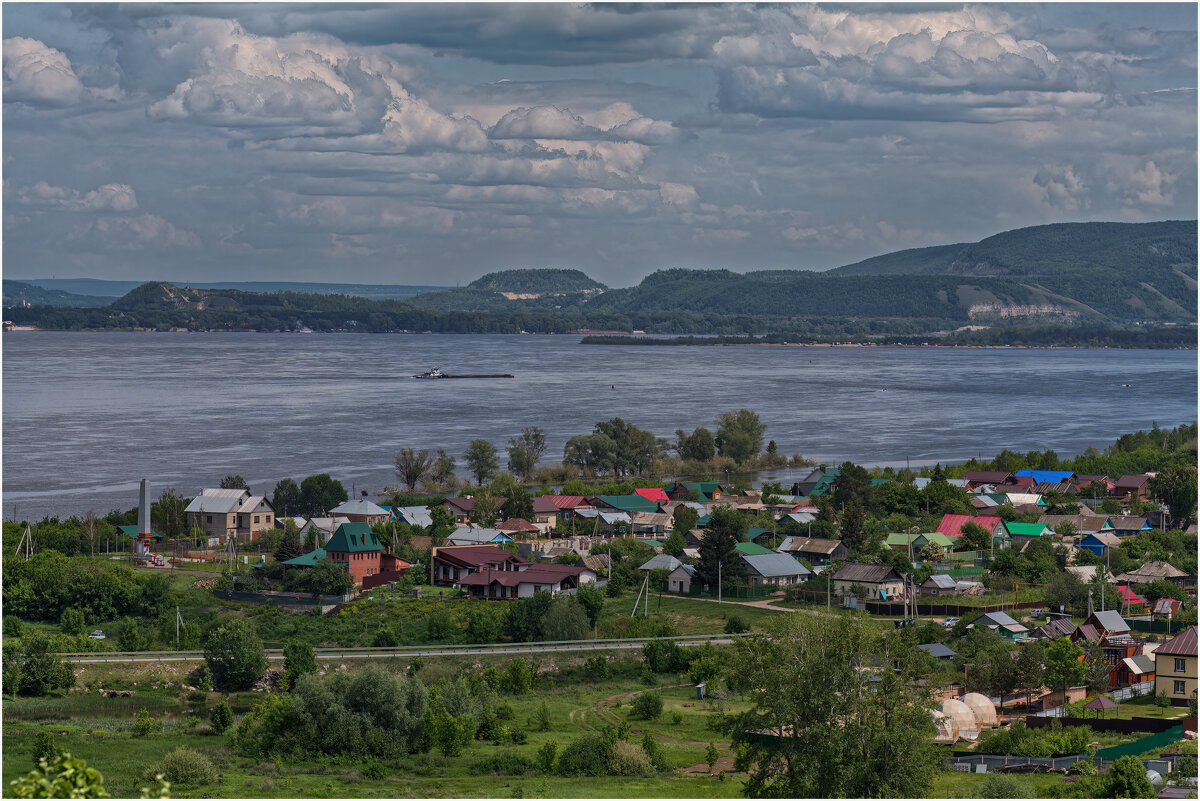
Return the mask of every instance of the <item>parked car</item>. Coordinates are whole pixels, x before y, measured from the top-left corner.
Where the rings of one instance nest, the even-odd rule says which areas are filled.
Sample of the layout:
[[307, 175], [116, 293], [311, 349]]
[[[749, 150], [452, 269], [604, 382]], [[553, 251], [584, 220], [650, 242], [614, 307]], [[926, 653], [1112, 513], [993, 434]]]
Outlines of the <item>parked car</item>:
[[1041, 608], [1037, 608], [1030, 611], [1030, 618], [1038, 618], [1042, 617], [1046, 615], [1046, 610]]
[[96, 630], [88, 635], [88, 639], [101, 640], [107, 639], [105, 633], [101, 630]]
[[942, 622], [943, 627], [947, 629], [953, 628], [959, 621], [960, 623], [960, 618], [956, 617], [947, 617]]

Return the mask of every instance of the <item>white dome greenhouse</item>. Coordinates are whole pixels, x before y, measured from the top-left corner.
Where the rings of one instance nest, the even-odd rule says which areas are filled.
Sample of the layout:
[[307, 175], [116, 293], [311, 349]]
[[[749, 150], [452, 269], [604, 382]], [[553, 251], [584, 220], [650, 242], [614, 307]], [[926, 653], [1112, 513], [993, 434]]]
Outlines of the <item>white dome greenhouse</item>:
[[931, 715], [934, 720], [936, 728], [935, 743], [944, 744], [954, 744], [958, 739], [958, 727], [953, 718], [937, 710], [931, 710]]
[[941, 712], [953, 719], [958, 729], [960, 738], [967, 732], [977, 732], [979, 727], [971, 708], [961, 701], [952, 699], [943, 701], [941, 705]]
[[988, 729], [995, 728], [998, 724], [997, 714], [995, 706], [987, 697], [980, 693], [968, 693], [962, 697], [961, 702], [971, 710], [980, 729]]

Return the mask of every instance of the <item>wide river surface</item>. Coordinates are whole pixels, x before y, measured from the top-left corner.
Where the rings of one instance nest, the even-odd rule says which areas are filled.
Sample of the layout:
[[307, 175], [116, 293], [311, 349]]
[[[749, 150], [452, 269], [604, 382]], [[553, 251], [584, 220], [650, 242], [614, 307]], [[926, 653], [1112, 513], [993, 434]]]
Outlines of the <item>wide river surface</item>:
[[[578, 336], [211, 334], [16, 332], [3, 335], [3, 518], [27, 519], [134, 508], [139, 478], [150, 478], [154, 495], [169, 486], [188, 496], [230, 474], [241, 474], [255, 492], [270, 493], [277, 479], [329, 472], [353, 491], [397, 485], [391, 462], [400, 448], [442, 448], [459, 459], [471, 439], [484, 438], [501, 448], [526, 425], [546, 431], [548, 460], [557, 461], [569, 436], [590, 432], [595, 422], [619, 416], [662, 437], [713, 423], [721, 411], [747, 408], [758, 413], [781, 452], [829, 461], [916, 466], [993, 455], [1004, 447], [1020, 451], [1051, 448], [1063, 456], [1107, 445], [1125, 431], [1193, 422], [1197, 416], [1197, 353], [1192, 351], [887, 348], [581, 346]], [[408, 377], [434, 366], [453, 373], [514, 373], [515, 379], [420, 381]], [[789, 479], [800, 471], [792, 470], [758, 477]]]

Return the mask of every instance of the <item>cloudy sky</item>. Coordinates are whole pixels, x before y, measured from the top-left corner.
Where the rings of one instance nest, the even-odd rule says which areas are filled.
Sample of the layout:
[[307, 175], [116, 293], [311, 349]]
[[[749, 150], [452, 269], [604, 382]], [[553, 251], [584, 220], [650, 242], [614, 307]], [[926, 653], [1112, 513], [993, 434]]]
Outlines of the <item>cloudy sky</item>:
[[3, 4], [3, 251], [5, 276], [189, 280], [299, 280], [452, 284], [511, 267], [573, 267], [613, 286], [631, 285], [660, 266], [825, 269], [902, 248], [975, 240], [1011, 228], [1058, 221], [1193, 219], [1197, 213], [1197, 16], [1195, 4], [774, 5], [394, 4]]

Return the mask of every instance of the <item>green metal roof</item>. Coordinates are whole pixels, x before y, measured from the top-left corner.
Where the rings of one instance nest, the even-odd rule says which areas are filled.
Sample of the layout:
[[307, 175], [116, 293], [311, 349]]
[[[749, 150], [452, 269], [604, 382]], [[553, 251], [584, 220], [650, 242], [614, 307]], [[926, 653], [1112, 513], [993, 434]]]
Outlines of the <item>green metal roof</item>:
[[[131, 538], [137, 538], [138, 534], [138, 525], [122, 525], [117, 527]], [[157, 540], [162, 540], [164, 536], [152, 530], [151, 535], [152, 539]]]
[[696, 522], [696, 525], [702, 527], [707, 525], [711, 520], [711, 514], [706, 514], [699, 517]]
[[769, 529], [758, 527], [752, 527], [747, 530], [746, 535], [747, 539], [752, 541], [765, 534], [771, 533], [771, 529]]
[[656, 513], [658, 509], [658, 504], [642, 496], [634, 494], [635, 495], [607, 496], [597, 496], [596, 499], [617, 509], [629, 513], [643, 512], [648, 513]]
[[664, 547], [665, 543], [661, 541], [657, 540], [648, 539], [646, 540], [641, 540], [644, 544], [649, 545], [652, 547]]
[[319, 561], [325, 557], [326, 551], [324, 548], [318, 548], [313, 551], [298, 557], [283, 562], [282, 564], [290, 566], [296, 566], [309, 567], [313, 566]]
[[721, 482], [713, 481], [695, 482], [684, 481], [676, 482], [670, 489], [671, 492], [681, 486], [691, 491], [695, 491], [703, 500], [711, 501], [713, 492], [718, 489], [725, 490]]
[[1048, 533], [1053, 534], [1053, 530], [1044, 524], [1036, 523], [1029, 523], [1007, 522], [1004, 525], [1009, 536], [1038, 537]]
[[893, 479], [886, 477], [881, 477], [877, 478], [871, 478], [870, 480], [871, 486], [876, 487], [880, 486], [887, 483], [891, 482]]
[[362, 522], [348, 522], [340, 525], [325, 546], [325, 551], [338, 552], [356, 552], [381, 551], [382, 547], [369, 524]]
[[752, 542], [739, 542], [734, 546], [737, 551], [745, 555], [759, 555], [775, 553], [776, 552]]

